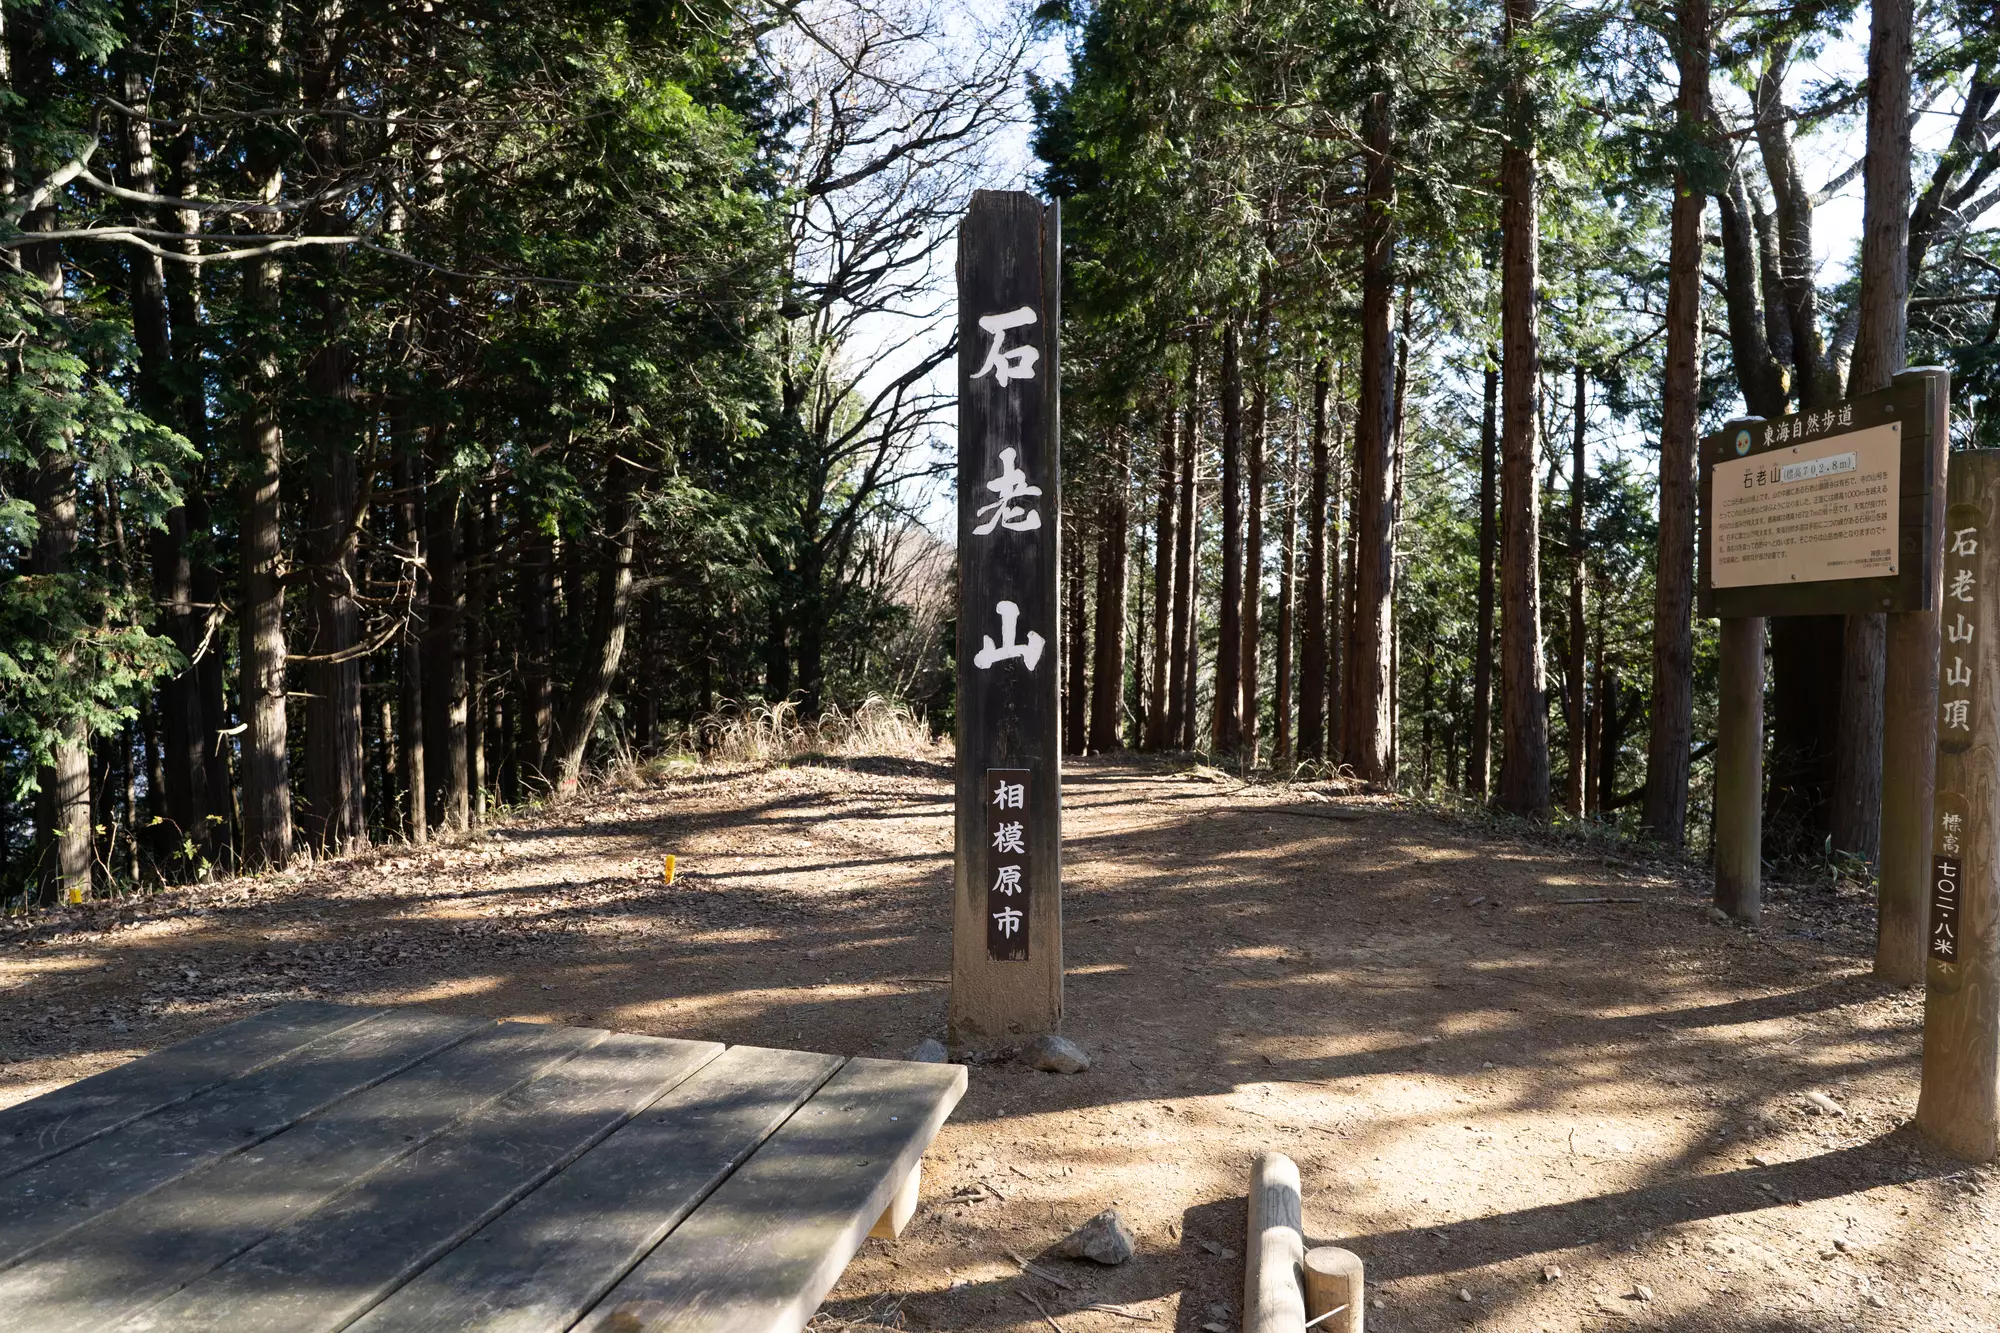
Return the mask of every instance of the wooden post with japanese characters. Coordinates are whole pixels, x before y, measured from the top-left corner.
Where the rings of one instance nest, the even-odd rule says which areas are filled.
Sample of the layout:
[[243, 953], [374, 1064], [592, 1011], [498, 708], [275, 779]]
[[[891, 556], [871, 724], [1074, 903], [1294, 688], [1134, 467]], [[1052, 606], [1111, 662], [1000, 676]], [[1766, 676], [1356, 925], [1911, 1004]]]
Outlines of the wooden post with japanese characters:
[[1920, 1131], [1946, 1151], [1981, 1162], [2000, 1155], [2000, 765], [2000, 562], [2000, 454], [1976, 450], [1951, 456], [1947, 492], [1940, 684], [1936, 720], [1936, 781], [1932, 815], [1922, 1082], [1916, 1120]]
[[1060, 526], [1059, 386], [1060, 234], [1058, 207], [1021, 192], [977, 191], [959, 232], [959, 408], [955, 871], [949, 1036], [955, 1047], [1002, 1044], [1054, 1030], [1062, 1015], [1058, 593]]

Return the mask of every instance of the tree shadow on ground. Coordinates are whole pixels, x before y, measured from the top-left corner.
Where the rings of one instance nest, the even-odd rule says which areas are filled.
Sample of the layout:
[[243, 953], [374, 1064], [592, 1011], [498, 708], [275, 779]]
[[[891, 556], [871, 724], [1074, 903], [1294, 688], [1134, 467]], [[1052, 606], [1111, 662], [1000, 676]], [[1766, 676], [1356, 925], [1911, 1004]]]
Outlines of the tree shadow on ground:
[[[1747, 1121], [1784, 1110], [1801, 1090], [1908, 1074], [1914, 1035], [1851, 956], [1711, 923], [1688, 886], [1626, 883], [1593, 852], [1571, 855], [1367, 803], [1362, 819], [1284, 818], [1285, 793], [1165, 782], [1159, 766], [1088, 761], [1065, 778], [1068, 1028], [1098, 1059], [1089, 1075], [1063, 1080], [1005, 1063], [979, 1066], [953, 1123], [971, 1136], [1088, 1113], [1135, 1114], [1162, 1100], [1193, 1104], [1243, 1146], [1222, 1168], [1211, 1155], [1188, 1169], [1213, 1199], [1182, 1212], [1178, 1244], [1049, 1307], [1060, 1322], [1078, 1294], [1182, 1291], [1180, 1333], [1200, 1328], [1210, 1304], [1240, 1305], [1241, 1267], [1202, 1248], [1204, 1239], [1241, 1253], [1241, 1180], [1251, 1147], [1281, 1147], [1308, 1166], [1309, 1227], [1350, 1237], [1383, 1282], [1421, 1283], [1572, 1247], [1625, 1245], [1668, 1226], [1860, 1193], [1952, 1169], [1876, 1120], [1864, 1141], [1746, 1169]], [[616, 794], [616, 816], [583, 824], [562, 810], [506, 839], [516, 872], [500, 887], [480, 868], [400, 886], [363, 880], [364, 865], [326, 870], [335, 889], [182, 913], [171, 933], [91, 936], [19, 951], [6, 1058], [139, 1048], [293, 993], [382, 1004], [416, 998], [453, 1012], [541, 1017], [668, 1035], [834, 1051], [890, 1053], [943, 1031], [950, 944], [950, 860], [934, 841], [948, 821], [948, 767], [889, 761], [881, 791], [819, 790], [801, 773]], [[1506, 1179], [1448, 1202], [1455, 1220], [1413, 1224], [1406, 1205], [1421, 1181], [1335, 1182], [1335, 1172], [1422, 1142], [1449, 1176], [1455, 1123], [1584, 1129], [1613, 1088], [1624, 1107], [1673, 1133], [1627, 1157], [1521, 1155], [1518, 1173], [1546, 1177], [1557, 1201], [1515, 1206]], [[1099, 1179], [1145, 1168], [1155, 1148], [1057, 1136], [1045, 1151], [1079, 1164], [1074, 1207], [1095, 1212]], [[911, 1298], [936, 1327], [1010, 1326], [1035, 1315], [997, 1282], [963, 1296]], [[1751, 1306], [1713, 1311], [1713, 1328], [1758, 1333], [1796, 1327]], [[693, 873], [672, 888], [658, 883], [657, 854], [680, 848]], [[1047, 1242], [1048, 1217], [1000, 1209], [1012, 1226]], [[1558, 898], [1638, 895], [1639, 905], [1564, 906]], [[146, 968], [155, 992], [97, 976], [114, 963], [121, 978]], [[1369, 1096], [1393, 1081], [1407, 1104], [1386, 1110]], [[125, 1029], [77, 1021], [101, 1010]]]

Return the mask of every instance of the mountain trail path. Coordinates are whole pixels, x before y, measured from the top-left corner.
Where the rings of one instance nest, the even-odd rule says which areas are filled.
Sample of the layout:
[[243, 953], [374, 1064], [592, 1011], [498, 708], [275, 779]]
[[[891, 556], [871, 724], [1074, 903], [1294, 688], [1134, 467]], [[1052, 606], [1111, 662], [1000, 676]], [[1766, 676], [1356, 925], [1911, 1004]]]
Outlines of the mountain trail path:
[[[1065, 1032], [1094, 1059], [1082, 1075], [1042, 1074], [993, 1051], [967, 1052], [972, 1086], [926, 1159], [920, 1212], [901, 1242], [867, 1241], [813, 1327], [1234, 1333], [1240, 1327], [1245, 1184], [1256, 1151], [1286, 1151], [1302, 1169], [1308, 1242], [1339, 1243], [1366, 1260], [1373, 1330], [1967, 1331], [2000, 1323], [2000, 1173], [1935, 1154], [1913, 1133], [1923, 994], [1873, 982], [1868, 902], [1820, 885], [1783, 890], [1755, 930], [1714, 919], [1700, 868], [1601, 841], [1536, 834], [1394, 798], [1240, 780], [1181, 760], [1112, 757], [1071, 762], [1064, 781]], [[949, 756], [678, 768], [506, 818], [475, 835], [417, 850], [399, 845], [292, 871], [0, 923], [0, 1105], [19, 1101], [287, 998], [383, 1004], [851, 1054], [894, 1055], [945, 1030], [950, 944]], [[1073, 1228], [1114, 1205], [1137, 1233], [1137, 1255], [1115, 1268], [1045, 1254]]]

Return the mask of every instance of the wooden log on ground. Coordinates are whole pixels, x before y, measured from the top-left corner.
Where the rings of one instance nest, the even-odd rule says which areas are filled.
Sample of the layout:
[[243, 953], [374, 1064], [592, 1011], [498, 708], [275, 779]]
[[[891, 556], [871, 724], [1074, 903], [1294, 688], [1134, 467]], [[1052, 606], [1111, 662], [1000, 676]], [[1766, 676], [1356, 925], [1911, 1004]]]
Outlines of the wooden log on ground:
[[1304, 1257], [1304, 1290], [1306, 1313], [1315, 1328], [1328, 1333], [1363, 1333], [1364, 1289], [1364, 1266], [1360, 1256], [1340, 1247], [1322, 1246], [1308, 1251]]
[[1298, 1166], [1288, 1157], [1274, 1151], [1260, 1154], [1252, 1168], [1248, 1199], [1243, 1333], [1303, 1333], [1306, 1319], [1302, 1273], [1304, 1258], [1302, 1207]]

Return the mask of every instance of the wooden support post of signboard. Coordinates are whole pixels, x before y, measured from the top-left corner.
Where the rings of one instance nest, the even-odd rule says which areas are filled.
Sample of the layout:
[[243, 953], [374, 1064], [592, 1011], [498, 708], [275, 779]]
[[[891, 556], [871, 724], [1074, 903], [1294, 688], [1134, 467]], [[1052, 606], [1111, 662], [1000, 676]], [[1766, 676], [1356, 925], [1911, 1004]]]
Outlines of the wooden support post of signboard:
[[1059, 362], [1060, 231], [1058, 209], [1022, 192], [978, 191], [959, 232], [959, 409], [955, 867], [949, 1037], [954, 1046], [991, 1047], [1055, 1029], [1062, 1015], [1058, 577], [1060, 551]]
[[2000, 1154], [2000, 639], [2000, 455], [1976, 450], [1950, 458], [1944, 575], [1942, 676], [1936, 715], [1935, 799], [1927, 861], [1926, 1000], [1921, 1087], [1916, 1119], [1919, 1130], [1942, 1149], [1966, 1159], [1985, 1162]]
[[1939, 484], [1932, 490], [1932, 520], [1924, 537], [1934, 546], [1926, 555], [1931, 587], [1928, 608], [1889, 613], [1886, 621], [1882, 799], [1875, 976], [1894, 985], [1913, 985], [1923, 981], [1931, 846], [1932, 786], [1936, 757], [1939, 656], [1941, 559], [1948, 438], [1949, 373], [1925, 367], [1894, 376], [1892, 390], [1922, 389], [1921, 411], [1928, 419], [1925, 440]]
[[1720, 641], [1717, 744], [1715, 764], [1714, 905], [1738, 921], [1756, 923], [1761, 911], [1761, 831], [1763, 778], [1764, 620], [1760, 617], [1730, 617], [1720, 620]]

